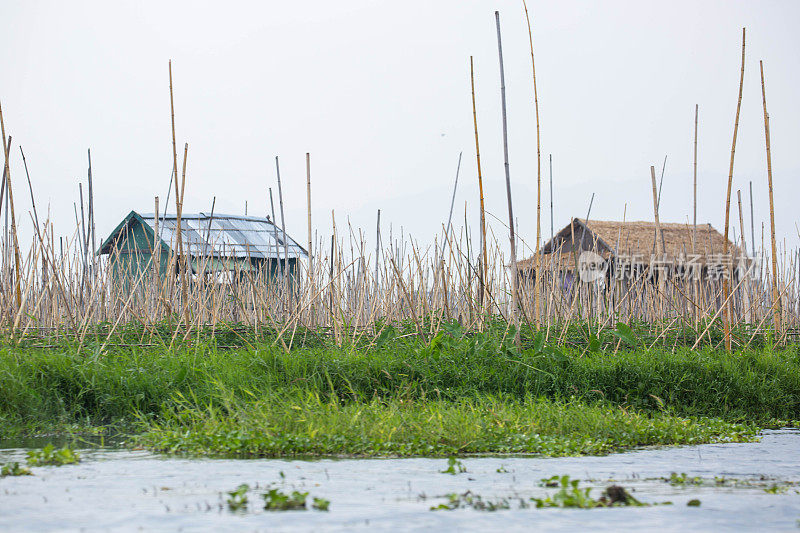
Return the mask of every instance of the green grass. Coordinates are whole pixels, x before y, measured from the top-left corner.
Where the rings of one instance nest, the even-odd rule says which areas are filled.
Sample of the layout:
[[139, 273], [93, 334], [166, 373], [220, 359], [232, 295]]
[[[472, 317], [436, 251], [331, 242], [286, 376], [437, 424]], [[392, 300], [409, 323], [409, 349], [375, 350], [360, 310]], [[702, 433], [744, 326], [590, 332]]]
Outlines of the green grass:
[[755, 426], [729, 423], [718, 419], [685, 419], [662, 413], [649, 414], [626, 411], [618, 407], [528, 398], [520, 400], [485, 397], [455, 401], [433, 400], [376, 399], [364, 402], [327, 400], [315, 393], [271, 394], [244, 404], [229, 397], [215, 406], [200, 406], [189, 400], [181, 401], [169, 415], [133, 440], [137, 444], [162, 452], [246, 456], [345, 455], [368, 456], [447, 456], [477, 453], [531, 453], [552, 456], [601, 454], [627, 447], [661, 444], [691, 444], [709, 442], [750, 440], [756, 433]]
[[100, 355], [90, 343], [80, 351], [68, 342], [57, 348], [6, 346], [0, 350], [0, 433], [8, 435], [113, 425], [129, 433], [141, 434], [138, 441], [162, 450], [263, 455], [312, 454], [436, 454], [484, 452], [532, 452], [553, 455], [596, 453], [642, 444], [669, 444], [747, 438], [755, 427], [800, 419], [800, 351], [796, 345], [780, 350], [760, 347], [730, 354], [707, 347], [693, 352], [687, 347], [645, 349], [640, 337], [616, 350], [611, 334], [589, 345], [546, 346], [536, 338], [526, 338], [522, 352], [499, 330], [465, 336], [455, 324], [428, 341], [388, 328], [379, 338], [338, 347], [318, 335], [313, 342], [298, 342], [288, 354], [268, 340], [254, 340], [250, 348], [220, 349], [213, 339], [194, 340], [192, 345], [114, 348]]

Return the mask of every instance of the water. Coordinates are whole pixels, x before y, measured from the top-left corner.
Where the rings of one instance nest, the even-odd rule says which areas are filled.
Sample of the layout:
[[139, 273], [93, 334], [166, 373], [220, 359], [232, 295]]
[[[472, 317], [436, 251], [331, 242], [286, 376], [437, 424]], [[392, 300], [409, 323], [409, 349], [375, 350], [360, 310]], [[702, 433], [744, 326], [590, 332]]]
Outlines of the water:
[[[0, 478], [0, 531], [125, 531], [132, 530], [165, 531], [238, 530], [242, 531], [429, 530], [525, 530], [540, 528], [555, 531], [593, 530], [604, 531], [656, 529], [664, 531], [775, 530], [797, 531], [800, 514], [800, 486], [789, 486], [783, 494], [769, 494], [763, 489], [774, 484], [800, 483], [800, 431], [766, 431], [760, 442], [646, 449], [602, 457], [558, 458], [509, 457], [483, 457], [462, 459], [468, 473], [457, 475], [441, 474], [447, 463], [442, 459], [252, 460], [171, 458], [147, 452], [108, 448], [81, 450], [83, 461], [79, 465], [34, 468], [35, 476]], [[486, 499], [542, 496], [555, 490], [538, 487], [539, 479], [564, 473], [592, 487], [595, 498], [613, 480], [629, 489], [641, 501], [651, 503], [672, 501], [674, 505], [632, 508], [566, 509], [516, 509], [493, 512], [466, 510], [431, 512], [430, 507], [444, 502], [440, 495], [470, 490]], [[281, 484], [281, 471], [285, 475], [283, 490], [298, 490], [331, 500], [330, 512], [264, 512], [258, 495], [269, 484]], [[236, 514], [227, 510], [224, 493], [243, 483], [260, 488], [250, 494], [250, 512]], [[653, 478], [668, 477], [673, 472], [703, 477], [709, 484], [678, 486]], [[0, 442], [0, 462], [24, 459], [24, 450]], [[739, 486], [714, 486], [715, 475], [739, 481]], [[701, 507], [687, 507], [690, 499], [701, 499]], [[509, 473], [496, 472], [501, 467]]]

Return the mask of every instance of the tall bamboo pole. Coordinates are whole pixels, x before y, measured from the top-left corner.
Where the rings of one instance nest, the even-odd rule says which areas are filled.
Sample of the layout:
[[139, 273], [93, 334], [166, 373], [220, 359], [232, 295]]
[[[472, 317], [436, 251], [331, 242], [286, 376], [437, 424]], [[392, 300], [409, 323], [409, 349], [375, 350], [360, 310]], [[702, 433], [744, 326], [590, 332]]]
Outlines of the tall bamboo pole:
[[[723, 255], [726, 261], [728, 253], [729, 226], [730, 208], [735, 150], [740, 112], [742, 95], [745, 64], [745, 28], [743, 28], [742, 35], [742, 50], [740, 80], [736, 113], [731, 152], [728, 181], [727, 186], [725, 215], [724, 232]], [[728, 302], [723, 310], [723, 318], [725, 346], [727, 351], [731, 351], [731, 344], [730, 323], [732, 311], [732, 302], [728, 298], [730, 289], [728, 277], [730, 273], [726, 273], [723, 277], [723, 299]]]
[[308, 234], [308, 249], [307, 249], [309, 269], [309, 276], [311, 279], [313, 266], [312, 253], [312, 230], [311, 207], [311, 178], [310, 157], [310, 153], [306, 153], [307, 186]]
[[[692, 243], [692, 254], [696, 254], [697, 228], [697, 151], [698, 131], [699, 105], [696, 103], [695, 110], [694, 143], [693, 154], [693, 220]], [[699, 280], [695, 274], [692, 285], [694, 298], [697, 302], [699, 293]], [[699, 316], [699, 311], [697, 307], [692, 305], [695, 327], [697, 327]]]
[[275, 252], [276, 268], [276, 272], [279, 277], [281, 276], [283, 272], [280, 259], [280, 242], [278, 237], [277, 222], [274, 206], [273, 196], [271, 187], [267, 189], [269, 189], [269, 196], [272, 219], [271, 221], [273, 226], [273, 236], [275, 243]]
[[749, 183], [750, 196], [749, 194], [750, 210], [751, 234], [751, 254], [754, 259], [756, 255], [755, 246], [754, 222], [753, 209], [753, 201], [752, 180]]
[[482, 243], [480, 276], [481, 296], [482, 305], [486, 305], [488, 301], [487, 287], [488, 277], [486, 231], [485, 217], [484, 196], [482, 178], [477, 120], [476, 107], [476, 101], [474, 81], [474, 72], [473, 57], [470, 55], [470, 69], [472, 100], [472, 105], [476, 152], [480, 205], [481, 243]]
[[780, 330], [781, 304], [778, 291], [777, 274], [777, 252], [775, 224], [771, 156], [769, 120], [769, 115], [767, 111], [764, 76], [763, 69], [763, 61], [759, 62], [760, 67], [765, 134], [768, 178], [768, 188], [770, 208], [770, 220], [772, 260], [773, 318], [776, 338], [780, 338]]
[[532, 41], [532, 33], [526, 1], [523, 0], [529, 38], [532, 67], [535, 110], [536, 120], [537, 162], [537, 210], [536, 233], [536, 240], [534, 264], [535, 271], [534, 288], [535, 312], [535, 321], [537, 329], [539, 328], [540, 310], [540, 273], [541, 239], [541, 165], [539, 111], [538, 104], [538, 95], [536, 81], [534, 53]]
[[693, 223], [692, 246], [692, 252], [695, 253], [696, 245], [697, 215], [697, 149], [698, 125], [699, 105], [696, 103], [695, 110], [694, 144], [693, 157]]
[[92, 274], [96, 269], [96, 253], [95, 218], [95, 211], [93, 189], [93, 180], [91, 160], [91, 153], [90, 149], [87, 149], [88, 163], [88, 191], [89, 197], [88, 202], [89, 216], [88, 221], [92, 247]]
[[7, 145], [2, 110], [0, 105], [0, 132], [2, 135], [4, 151], [4, 171], [7, 194], [8, 208], [7, 213], [10, 212], [11, 222], [11, 236], [13, 240], [15, 259], [15, 265], [14, 288], [16, 300], [16, 307], [18, 311], [21, 306], [22, 299], [20, 283], [21, 269], [21, 264], [19, 246], [15, 218], [15, 214], [10, 174], [9, 158], [10, 154], [10, 138]]
[[380, 248], [381, 241], [380, 220], [380, 216], [381, 212], [379, 208], [377, 211], [376, 236], [375, 263], [375, 269], [374, 280], [376, 287], [379, 287], [379, 270]]
[[655, 244], [657, 253], [661, 256], [665, 251], [663, 245], [661, 230], [660, 226], [659, 211], [656, 180], [655, 173], [655, 168], [651, 164], [651, 174], [652, 190], [654, 209], [654, 217], [656, 229], [656, 235]]
[[32, 189], [32, 185], [27, 164], [25, 156], [21, 146], [19, 146], [26, 174], [27, 184], [28, 182], [31, 200], [33, 211], [35, 226], [38, 228], [40, 226], [36, 207], [35, 203], [34, 194]]
[[160, 257], [161, 245], [159, 233], [159, 214], [160, 210], [159, 203], [159, 196], [154, 196], [154, 207], [155, 211], [154, 222], [153, 251], [153, 275], [154, 285], [156, 284], [156, 280], [159, 280], [160, 268]]
[[550, 192], [550, 209], [551, 243], [554, 238], [554, 228], [553, 205], [553, 191], [552, 168], [552, 154], [549, 154], [549, 162]]
[[[178, 180], [177, 151], [175, 129], [175, 121], [171, 61], [170, 59], [169, 65], [170, 99], [172, 140], [173, 150], [173, 161], [174, 165], [173, 174], [174, 179], [176, 210], [176, 243], [179, 275], [181, 283], [182, 299], [182, 304], [185, 323], [188, 326], [190, 322], [188, 303], [188, 291], [185, 268], [181, 268], [185, 265], [185, 258], [183, 258], [183, 247], [181, 226], [182, 206], [182, 195], [180, 194]], [[185, 168], [186, 154], [184, 160], [184, 177], [185, 175]], [[185, 153], [188, 149], [188, 143], [185, 151]]]
[[508, 149], [508, 139], [505, 82], [499, 11], [495, 11], [496, 21], [500, 72], [501, 90], [502, 124], [504, 159], [504, 166], [506, 183], [509, 224], [509, 231], [512, 277], [512, 321], [516, 327], [515, 337], [515, 341], [518, 347], [520, 346], [519, 319], [518, 271], [517, 266], [513, 210], [510, 177]]
[[[741, 248], [738, 255], [739, 259], [738, 267], [740, 272], [743, 277], [749, 275], [749, 270], [747, 262], [747, 252], [744, 219], [741, 192], [741, 190], [737, 189], [737, 194], [739, 222], [741, 237]], [[743, 298], [742, 305], [743, 314], [741, 316], [746, 320], [753, 322], [752, 308], [750, 304], [749, 284], [745, 284], [745, 286], [739, 291]]]
[[460, 152], [459, 154], [453, 192], [450, 209], [449, 211], [448, 222], [445, 228], [445, 236], [444, 241], [442, 247], [442, 257], [444, 258], [446, 253], [445, 249], [448, 245], [451, 226], [454, 203], [457, 191], [457, 187], [460, 170], [461, 163], [463, 152]]
[[285, 275], [289, 273], [288, 260], [288, 243], [285, 225], [284, 212], [282, 194], [282, 187], [280, 175], [278, 155], [276, 158], [276, 171], [278, 187], [279, 204], [282, 228], [282, 233], [284, 244], [284, 269], [286, 285], [288, 290], [288, 277]]
[[746, 253], [746, 249], [745, 228], [744, 223], [742, 202], [741, 191], [737, 189], [738, 212], [739, 216], [739, 221], [741, 237], [741, 244], [742, 252]]
[[[666, 252], [664, 242], [663, 234], [661, 231], [659, 215], [659, 204], [656, 183], [655, 168], [651, 164], [651, 174], [652, 190], [654, 209], [654, 217], [656, 229], [655, 241], [655, 245], [658, 261], [664, 260]], [[659, 290], [663, 296], [665, 289], [665, 276], [659, 271]]]

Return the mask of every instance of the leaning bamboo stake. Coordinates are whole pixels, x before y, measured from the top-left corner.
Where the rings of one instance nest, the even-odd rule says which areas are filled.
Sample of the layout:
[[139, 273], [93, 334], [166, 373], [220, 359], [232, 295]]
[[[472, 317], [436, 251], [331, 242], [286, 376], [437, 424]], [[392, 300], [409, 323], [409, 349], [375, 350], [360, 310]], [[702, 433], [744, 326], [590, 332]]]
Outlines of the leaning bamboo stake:
[[[170, 59], [169, 65], [170, 99], [172, 140], [173, 148], [173, 161], [174, 165], [173, 172], [175, 192], [176, 212], [176, 247], [178, 256], [177, 261], [181, 285], [182, 297], [182, 304], [185, 323], [189, 325], [190, 321], [188, 303], [188, 291], [185, 268], [181, 268], [185, 265], [185, 257], [182, 263], [183, 249], [181, 224], [182, 206], [182, 196], [179, 189], [178, 179], [177, 152], [175, 129], [175, 121], [171, 61]], [[185, 178], [186, 156], [186, 152], [188, 152], [188, 143], [185, 148], [184, 165], [183, 170]]]
[[[741, 238], [741, 248], [738, 253], [739, 259], [738, 270], [743, 277], [749, 276], [750, 272], [748, 265], [747, 253], [746, 252], [747, 248], [746, 244], [744, 220], [741, 194], [741, 190], [737, 190], [738, 209]], [[742, 305], [743, 309], [749, 309], [750, 305], [749, 284], [745, 284], [741, 292], [743, 296]], [[753, 318], [747, 314], [741, 314], [745, 321], [754, 322]]]
[[0, 128], [2, 135], [4, 151], [4, 171], [7, 194], [7, 198], [9, 207], [8, 211], [11, 218], [11, 236], [13, 241], [15, 260], [14, 290], [16, 299], [16, 308], [21, 309], [22, 299], [20, 283], [21, 269], [21, 264], [19, 246], [15, 218], [15, 213], [11, 183], [9, 162], [10, 150], [10, 138], [7, 145], [6, 140], [2, 110], [0, 105]]
[[737, 190], [738, 211], [739, 217], [739, 221], [741, 237], [741, 251], [746, 254], [746, 246], [745, 231], [742, 202], [741, 194], [741, 190]]
[[32, 185], [25, 156], [21, 146], [19, 146], [23, 162], [27, 180], [33, 211], [34, 222], [37, 227], [39, 226], [39, 222]]
[[516, 326], [515, 341], [518, 347], [520, 346], [519, 317], [518, 275], [517, 266], [515, 236], [509, 164], [506, 101], [504, 71], [501, 36], [499, 11], [495, 11], [499, 58], [501, 89], [502, 123], [504, 160], [509, 220], [509, 231], [511, 262], [512, 290], [512, 322]]
[[763, 61], [759, 62], [760, 67], [765, 134], [768, 180], [768, 188], [770, 208], [770, 222], [772, 257], [773, 318], [776, 337], [779, 337], [781, 326], [780, 322], [781, 312], [781, 302], [778, 295], [777, 270], [777, 252], [774, 210], [773, 187], [771, 160], [770, 133], [769, 124], [769, 115], [767, 111], [763, 67]]
[[88, 222], [91, 239], [92, 249], [92, 273], [97, 269], [96, 253], [95, 218], [93, 187], [93, 181], [90, 149], [87, 149], [88, 163], [88, 192], [89, 196], [88, 201], [88, 209], [89, 213]]
[[660, 225], [658, 204], [656, 180], [654, 166], [651, 165], [651, 173], [652, 191], [654, 207], [654, 217], [657, 235], [655, 241], [656, 250], [660, 257], [664, 252], [662, 236]]
[[475, 139], [478, 179], [480, 200], [481, 248], [481, 267], [479, 273], [479, 279], [481, 295], [482, 315], [485, 314], [485, 307], [488, 300], [488, 277], [486, 231], [484, 197], [482, 177], [477, 120], [475, 91], [473, 57], [470, 55], [470, 70], [472, 101], [473, 119]]
[[276, 165], [276, 169], [278, 188], [279, 204], [282, 228], [282, 233], [284, 244], [284, 284], [288, 297], [289, 283], [288, 275], [289, 273], [289, 269], [288, 262], [289, 258], [287, 237], [285, 224], [282, 191], [282, 187], [279, 166], [279, 161], [278, 156], [275, 157]]
[[[723, 256], [727, 261], [728, 249], [730, 208], [734, 163], [734, 159], [740, 112], [742, 96], [745, 62], [745, 28], [743, 28], [742, 35], [742, 54], [740, 80], [736, 113], [730, 160], [729, 173], [727, 186], [724, 231]], [[725, 347], [727, 351], [731, 351], [731, 339], [730, 326], [732, 307], [732, 300], [723, 311], [723, 319]], [[723, 277], [723, 297], [727, 302], [730, 289], [728, 277], [729, 273], [725, 273]]]
[[448, 245], [451, 226], [452, 220], [452, 216], [457, 189], [458, 180], [460, 172], [460, 169], [463, 152], [460, 152], [459, 154], [453, 192], [450, 209], [449, 211], [448, 222], [445, 228], [445, 236], [442, 248], [442, 256], [444, 257], [445, 253], [446, 253], [445, 249]]
[[[652, 189], [654, 208], [654, 216], [656, 229], [655, 244], [657, 255], [659, 261], [663, 260], [666, 252], [664, 244], [664, 240], [660, 225], [658, 196], [656, 186], [655, 167], [651, 165], [651, 175]], [[663, 273], [659, 273], [659, 288], [662, 295], [665, 289], [664, 285], [665, 283], [664, 278], [666, 277]], [[659, 304], [660, 306], [661, 301], [660, 299]]]
[[541, 173], [540, 134], [538, 96], [536, 81], [534, 53], [532, 41], [532, 33], [526, 1], [523, 0], [529, 38], [532, 65], [534, 97], [536, 121], [537, 161], [537, 202], [536, 243], [534, 251], [534, 267], [535, 271], [534, 286], [535, 314], [535, 322], [537, 329], [539, 328], [540, 314], [540, 286], [541, 236]]

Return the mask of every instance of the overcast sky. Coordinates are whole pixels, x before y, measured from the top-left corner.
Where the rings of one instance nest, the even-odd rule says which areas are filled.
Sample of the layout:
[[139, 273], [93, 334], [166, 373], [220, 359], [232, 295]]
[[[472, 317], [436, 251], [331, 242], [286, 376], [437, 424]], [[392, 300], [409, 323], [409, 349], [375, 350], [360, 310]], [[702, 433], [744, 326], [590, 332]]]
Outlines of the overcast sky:
[[[98, 235], [104, 238], [129, 211], [153, 212], [153, 196], [166, 200], [172, 158], [167, 60], [173, 60], [178, 151], [189, 142], [185, 212], [209, 211], [215, 195], [217, 212], [257, 215], [269, 213], [268, 187], [276, 188], [274, 156], [280, 156], [288, 230], [299, 242], [306, 242], [305, 152], [311, 152], [314, 227], [329, 236], [332, 209], [340, 226], [349, 219], [373, 244], [376, 210], [381, 208], [384, 232], [391, 222], [427, 245], [446, 221], [459, 152], [463, 155], [454, 219], [462, 227], [465, 209], [477, 240], [477, 177], [469, 79], [469, 56], [474, 55], [480, 142], [488, 211], [507, 221], [503, 170], [499, 80], [494, 11], [500, 10], [505, 58], [512, 191], [522, 239], [535, 241], [536, 145], [530, 51], [521, 0], [183, 2], [41, 2], [4, 0], [0, 22], [0, 92], [7, 134], [13, 135], [11, 170], [22, 237], [30, 239], [29, 197], [18, 145], [25, 151], [41, 219], [48, 208], [60, 234], [72, 230], [79, 180], [86, 180], [87, 149], [91, 147]], [[762, 221], [769, 237], [766, 162], [758, 60], [764, 59], [770, 125], [778, 236], [794, 247], [798, 244], [800, 108], [796, 94], [800, 83], [800, 3], [794, 1], [544, 2], [530, 0], [541, 123], [544, 237], [550, 234], [548, 154], [552, 154], [556, 231], [574, 216], [585, 217], [591, 195], [596, 194], [590, 218], [653, 220], [649, 167], [667, 160], [660, 220], [686, 223], [692, 217], [692, 146], [695, 104], [699, 104], [698, 219], [721, 230], [739, 78], [742, 27], [747, 26], [746, 73], [735, 165], [731, 224], [739, 235], [736, 189], [743, 189], [749, 250], [749, 182], [753, 181], [756, 239], [760, 246]], [[506, 235], [499, 222], [492, 223], [496, 235]]]

